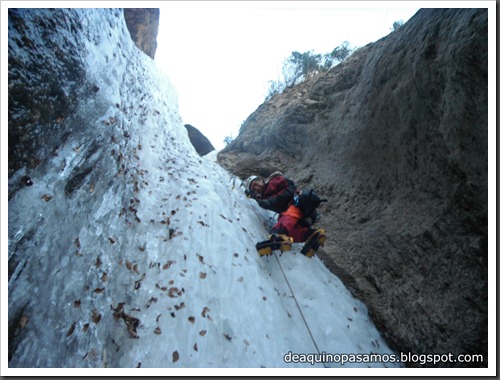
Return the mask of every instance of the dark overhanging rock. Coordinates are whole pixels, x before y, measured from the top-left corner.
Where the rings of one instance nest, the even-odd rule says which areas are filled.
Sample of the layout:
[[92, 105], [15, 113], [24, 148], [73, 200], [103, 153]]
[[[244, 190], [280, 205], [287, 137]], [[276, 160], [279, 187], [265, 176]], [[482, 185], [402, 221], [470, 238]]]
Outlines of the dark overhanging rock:
[[124, 8], [124, 17], [132, 39], [138, 48], [154, 60], [157, 47], [157, 38], [159, 23], [160, 12], [158, 8]]
[[209, 153], [215, 149], [209, 139], [201, 132], [193, 126], [189, 124], [185, 124], [185, 128], [187, 129], [189, 139], [190, 139], [191, 143], [197, 152], [201, 157]]

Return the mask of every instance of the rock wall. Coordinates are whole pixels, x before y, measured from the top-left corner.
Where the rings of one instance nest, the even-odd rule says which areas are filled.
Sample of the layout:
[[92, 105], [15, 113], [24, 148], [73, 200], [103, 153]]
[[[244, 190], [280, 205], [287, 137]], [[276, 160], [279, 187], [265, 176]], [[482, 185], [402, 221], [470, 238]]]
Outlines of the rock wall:
[[[21, 9], [10, 9], [8, 22], [9, 40], [8, 78], [9, 82], [8, 105], [9, 118], [8, 133], [8, 144], [9, 178], [19, 169], [35, 169], [45, 161], [70, 134], [65, 125], [74, 124], [72, 132], [78, 132], [84, 130], [87, 124], [85, 120], [71, 120], [79, 105], [79, 100], [101, 96], [107, 90], [86, 75], [86, 59], [89, 49], [84, 40], [78, 38], [74, 31], [83, 29], [86, 25], [76, 17], [67, 19], [63, 12], [39, 9], [33, 23], [26, 23], [23, 19], [25, 10]], [[156, 40], [159, 18], [159, 9], [125, 9], [127, 27], [136, 45], [153, 59], [156, 48]], [[49, 37], [62, 25], [68, 22], [68, 28], [61, 31], [56, 42]], [[121, 58], [114, 54], [107, 57], [107, 63]], [[53, 60], [53, 55], [57, 55], [58, 61]], [[101, 42], [97, 40], [93, 42], [96, 46]], [[124, 11], [117, 9], [116, 14]]]
[[[24, 9], [10, 9], [8, 17], [9, 43], [8, 77], [9, 83], [8, 103], [9, 121], [8, 129], [9, 165], [9, 178], [17, 170], [24, 167], [30, 169], [36, 168], [50, 155], [57, 145], [68, 134], [64, 127], [69, 115], [73, 114], [78, 105], [78, 99], [100, 93], [100, 88], [86, 77], [84, 63], [86, 49], [83, 41], [79, 40], [69, 33], [61, 33], [60, 42], [45, 38], [65, 21], [63, 12], [52, 12], [41, 9], [33, 24], [24, 22]], [[80, 20], [74, 19], [68, 21], [70, 29], [83, 28]], [[60, 58], [57, 63], [51, 58], [55, 54]], [[84, 123], [77, 124], [76, 129], [84, 127]]]
[[[487, 162], [488, 140], [487, 105], [488, 20], [486, 9], [422, 9], [402, 27], [384, 38], [357, 50], [343, 63], [275, 96], [249, 116], [236, 139], [218, 154], [219, 162], [242, 178], [252, 174], [264, 175], [279, 168], [303, 187], [313, 187], [330, 200], [320, 209], [329, 238], [321, 256], [333, 271], [340, 275], [355, 294], [366, 302], [374, 318], [395, 348], [420, 354], [441, 353], [483, 354], [487, 363], [487, 240]], [[464, 363], [441, 363], [442, 366], [468, 366]]]
[[185, 127], [188, 132], [188, 135], [191, 142], [197, 153], [203, 156], [207, 154], [215, 149], [207, 137], [201, 132], [196, 128], [189, 124], [185, 124]]
[[159, 19], [160, 13], [158, 8], [124, 8], [124, 17], [132, 39], [138, 48], [153, 59], [155, 56], [157, 45], [157, 37], [159, 25]]

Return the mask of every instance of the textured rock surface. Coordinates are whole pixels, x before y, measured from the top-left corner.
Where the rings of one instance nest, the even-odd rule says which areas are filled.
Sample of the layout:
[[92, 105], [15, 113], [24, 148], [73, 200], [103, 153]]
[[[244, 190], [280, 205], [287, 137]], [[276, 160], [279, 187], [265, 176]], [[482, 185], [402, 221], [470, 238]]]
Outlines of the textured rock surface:
[[[63, 12], [40, 9], [33, 23], [24, 23], [22, 10], [10, 9], [9, 14], [9, 49], [8, 72], [9, 83], [8, 104], [9, 115], [8, 142], [9, 177], [20, 168], [34, 169], [43, 163], [70, 134], [64, 126], [69, 123], [74, 125], [72, 132], [77, 133], [87, 128], [87, 120], [72, 120], [81, 99], [103, 96], [105, 83], [97, 83], [85, 74], [85, 60], [88, 49], [83, 41], [72, 32], [84, 28], [82, 21], [77, 18], [66, 18]], [[128, 28], [136, 45], [153, 59], [154, 57], [159, 17], [159, 9], [135, 9], [124, 9]], [[68, 32], [61, 33], [56, 41], [44, 37], [49, 35], [66, 22], [69, 22]], [[107, 57], [108, 62], [119, 59], [115, 53]], [[54, 61], [53, 54], [60, 60]], [[116, 13], [123, 12], [117, 8]], [[115, 74], [112, 68], [110, 73]], [[95, 41], [96, 45], [101, 41]]]
[[132, 39], [138, 48], [153, 59], [155, 56], [157, 45], [157, 38], [159, 23], [159, 19], [160, 13], [158, 8], [124, 8], [124, 17]]
[[203, 156], [207, 154], [215, 149], [207, 137], [201, 133], [198, 129], [189, 124], [185, 124], [185, 128], [187, 129], [189, 138], [191, 142], [197, 153]]
[[[60, 39], [57, 43], [49, 38], [43, 38], [43, 34], [47, 35], [64, 22], [64, 14], [40, 9], [34, 23], [24, 23], [22, 10], [11, 10], [9, 12], [9, 56], [8, 67], [9, 87], [8, 100], [9, 122], [8, 128], [9, 162], [9, 177], [21, 167], [36, 168], [55, 149], [57, 144], [67, 136], [64, 125], [69, 115], [73, 114], [78, 105], [77, 99], [99, 93], [100, 88], [85, 76], [84, 59], [86, 50], [83, 42], [68, 33], [61, 34]], [[83, 28], [79, 19], [68, 20], [70, 29]], [[85, 122], [75, 123], [76, 133], [85, 126]], [[59, 61], [54, 63], [53, 55], [59, 56]]]
[[[322, 209], [323, 220], [329, 235], [322, 257], [368, 305], [374, 318], [384, 330], [395, 347], [417, 353], [487, 353], [487, 151], [488, 147], [487, 100], [487, 9], [427, 9], [420, 11], [402, 27], [388, 36], [357, 51], [348, 59], [331, 70], [289, 89], [260, 106], [245, 122], [238, 137], [218, 155], [219, 162], [243, 178], [254, 173], [266, 174], [279, 168], [303, 186], [313, 187], [330, 200]], [[468, 364], [442, 363], [443, 366], [463, 366]]]

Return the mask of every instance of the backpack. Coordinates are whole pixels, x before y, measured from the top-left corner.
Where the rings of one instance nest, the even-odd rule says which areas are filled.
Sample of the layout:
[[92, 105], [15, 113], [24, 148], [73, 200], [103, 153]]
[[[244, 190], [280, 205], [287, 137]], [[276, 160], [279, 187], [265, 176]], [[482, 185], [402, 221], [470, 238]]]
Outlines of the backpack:
[[294, 196], [294, 205], [300, 209], [303, 214], [304, 219], [305, 218], [311, 215], [320, 204], [327, 201], [327, 199], [321, 199], [317, 193], [312, 189], [307, 189], [302, 191]]

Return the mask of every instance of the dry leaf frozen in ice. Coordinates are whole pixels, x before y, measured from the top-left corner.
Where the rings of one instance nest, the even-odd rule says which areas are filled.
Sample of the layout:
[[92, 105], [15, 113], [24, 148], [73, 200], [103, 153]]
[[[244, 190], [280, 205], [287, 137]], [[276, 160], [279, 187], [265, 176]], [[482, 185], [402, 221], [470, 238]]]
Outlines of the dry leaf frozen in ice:
[[179, 357], [179, 353], [176, 351], [174, 351], [172, 355], [172, 359], [173, 363], [177, 362], [178, 361], [180, 356]]

